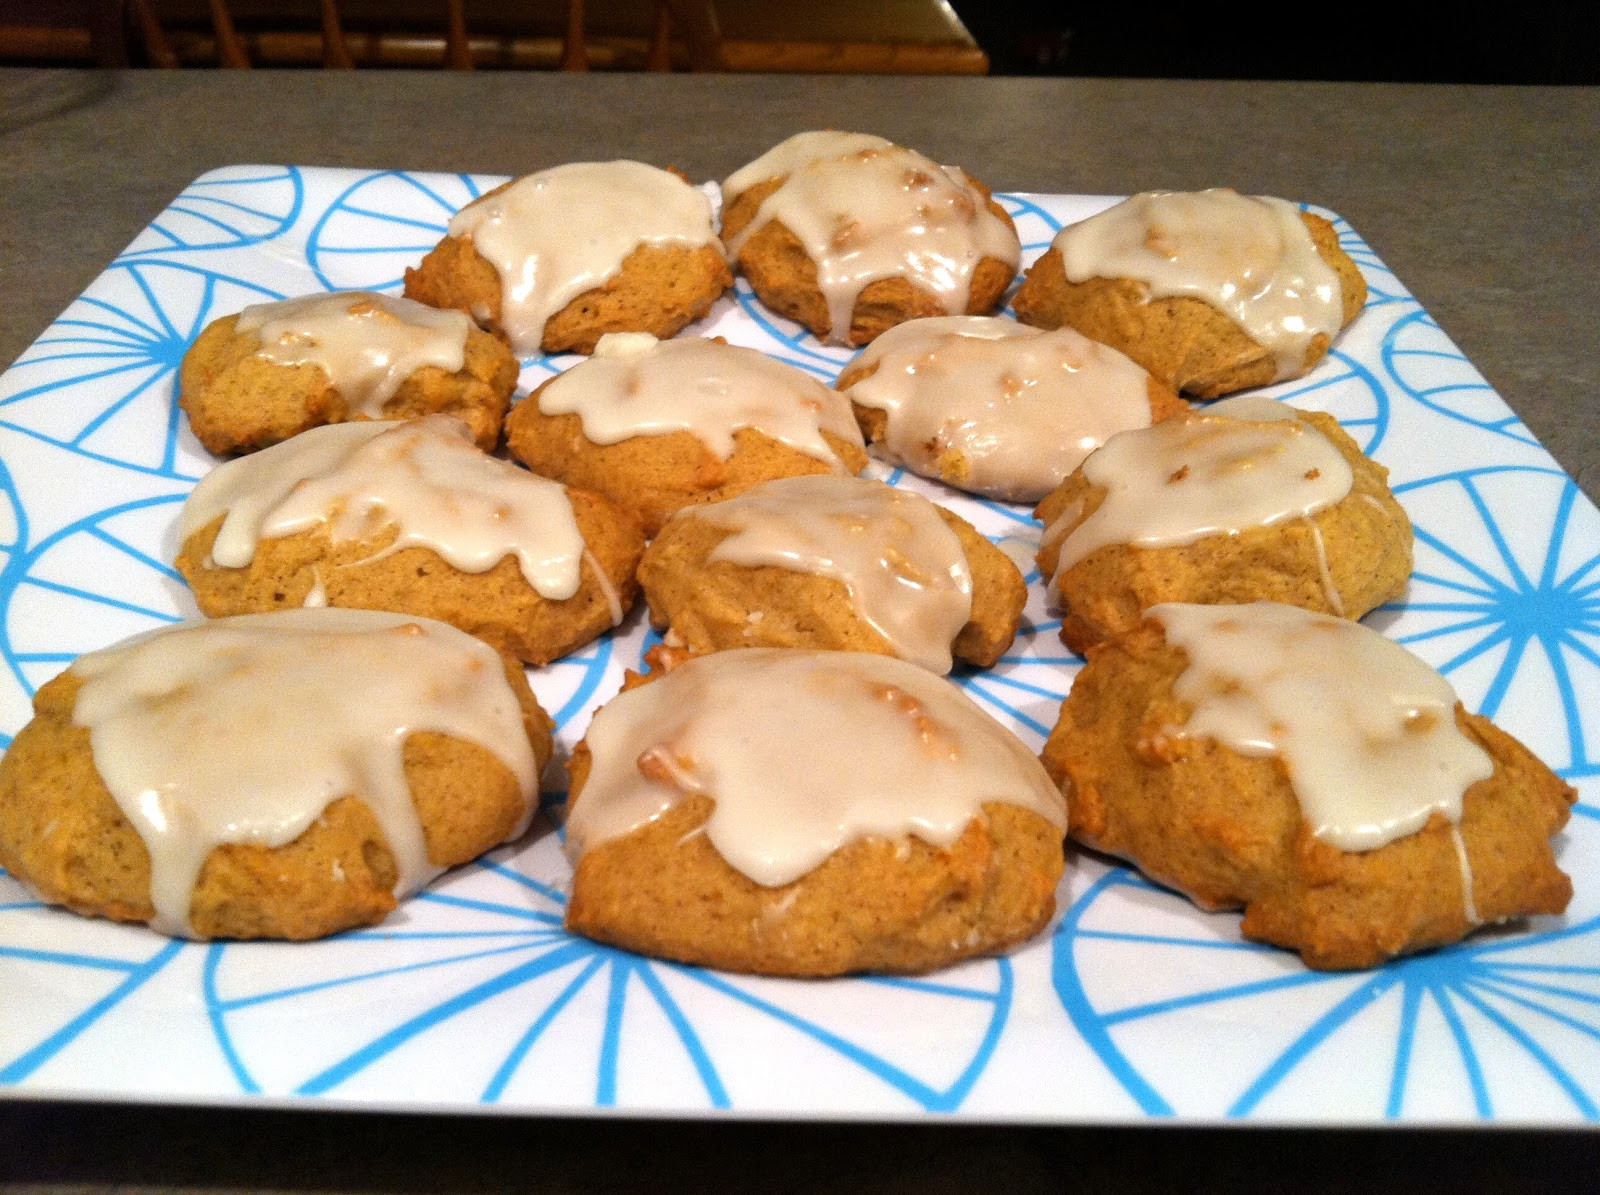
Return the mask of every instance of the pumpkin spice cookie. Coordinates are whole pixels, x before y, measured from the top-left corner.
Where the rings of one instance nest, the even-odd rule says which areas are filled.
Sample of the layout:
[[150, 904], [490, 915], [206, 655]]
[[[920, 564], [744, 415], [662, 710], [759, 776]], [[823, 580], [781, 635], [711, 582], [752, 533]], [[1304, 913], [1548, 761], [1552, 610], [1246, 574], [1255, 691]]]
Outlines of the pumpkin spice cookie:
[[495, 447], [518, 373], [517, 362], [503, 343], [473, 326], [466, 317], [402, 299], [363, 291], [329, 293], [250, 307], [211, 323], [184, 356], [179, 373], [179, 402], [205, 448], [222, 456], [265, 448], [318, 425], [368, 419], [401, 419], [436, 413], [452, 414], [464, 421], [485, 451]]
[[891, 463], [967, 491], [1000, 500], [1039, 502], [1111, 435], [1189, 411], [1188, 405], [1122, 354], [1068, 329], [1046, 332], [1005, 318], [972, 316], [912, 320], [888, 330], [846, 366], [835, 386], [850, 398], [865, 438]]
[[863, 971], [923, 972], [1022, 942], [1047, 924], [1062, 869], [1065, 813], [1059, 793], [1029, 749], [949, 682], [905, 661], [870, 653], [756, 649], [716, 653], [638, 678], [598, 711], [573, 757], [566, 844], [576, 863], [566, 921], [568, 930], [640, 952], [701, 965], [770, 975], [823, 976]]
[[773, 478], [815, 473], [855, 474], [868, 464], [860, 432], [846, 399], [799, 369], [757, 351], [695, 336], [659, 342], [646, 335], [616, 335], [603, 338], [594, 356], [549, 380], [516, 406], [506, 424], [509, 451], [536, 472], [605, 495], [634, 515], [652, 536], [672, 513], [687, 505], [718, 501]]
[[1337, 334], [1359, 314], [1366, 301], [1366, 284], [1328, 221], [1279, 198], [1243, 196], [1225, 188], [1193, 193], [1146, 192], [1060, 231], [1049, 250], [1032, 265], [1013, 302], [1020, 320], [1044, 328], [1071, 327], [1130, 356], [1172, 390], [1203, 400], [1304, 375], [1322, 359]]
[[1135, 630], [1090, 650], [1042, 755], [1045, 765], [1067, 792], [1073, 838], [1131, 861], [1207, 910], [1244, 907], [1244, 936], [1297, 950], [1309, 966], [1321, 969], [1371, 968], [1397, 955], [1453, 942], [1481, 927], [1526, 915], [1561, 913], [1571, 896], [1571, 881], [1556, 867], [1549, 839], [1565, 825], [1575, 793], [1511, 736], [1462, 708], [1446, 680], [1402, 648], [1360, 624], [1273, 603], [1232, 606], [1161, 605]]
[[177, 937], [310, 939], [379, 921], [434, 876], [521, 834], [535, 811], [538, 775], [551, 756], [550, 723], [530, 693], [520, 665], [453, 627], [407, 615], [353, 610], [312, 610], [180, 624], [83, 657], [36, 694], [33, 716], [0, 759], [0, 865], [44, 899], [85, 915], [137, 922]]
[[667, 522], [644, 554], [639, 575], [656, 627], [667, 630], [668, 640], [698, 653], [750, 646], [872, 651], [900, 656], [942, 675], [952, 668], [953, 656], [981, 667], [992, 666], [1011, 645], [1026, 598], [1026, 586], [1015, 564], [960, 517], [917, 494], [861, 478], [815, 475], [769, 481], [722, 502], [685, 508]]
[[918, 153], [876, 136], [815, 130], [794, 135], [730, 176], [723, 184], [722, 235], [730, 253], [764, 305], [806, 326], [820, 339], [860, 346], [901, 321], [918, 317], [988, 313], [998, 305], [1020, 262], [1020, 244], [1011, 218], [983, 186], [958, 169], [940, 165]]
[[1039, 505], [1035, 515], [1046, 525], [1037, 561], [1063, 616], [1061, 638], [1074, 652], [1138, 625], [1145, 610], [1158, 603], [1278, 601], [1354, 619], [1403, 593], [1412, 568], [1412, 532], [1408, 518], [1387, 486], [1387, 470], [1366, 457], [1331, 417], [1252, 395], [1235, 399], [1138, 431], [1115, 435]]
[[645, 332], [668, 338], [705, 314], [732, 281], [706, 197], [679, 175], [634, 161], [565, 164], [509, 182], [477, 199], [453, 216], [446, 237], [405, 278], [405, 295], [436, 307], [458, 309], [504, 337], [519, 356], [589, 351], [608, 332]]
[[212, 617], [318, 605], [400, 611], [448, 622], [531, 664], [545, 664], [580, 647], [620, 622], [636, 597], [635, 567], [645, 544], [634, 519], [600, 495], [567, 488], [477, 450], [463, 425], [443, 415], [405, 423], [364, 423], [317, 429], [248, 457], [223, 464], [201, 481], [184, 506], [179, 529], [183, 544], [176, 562], [203, 613]]

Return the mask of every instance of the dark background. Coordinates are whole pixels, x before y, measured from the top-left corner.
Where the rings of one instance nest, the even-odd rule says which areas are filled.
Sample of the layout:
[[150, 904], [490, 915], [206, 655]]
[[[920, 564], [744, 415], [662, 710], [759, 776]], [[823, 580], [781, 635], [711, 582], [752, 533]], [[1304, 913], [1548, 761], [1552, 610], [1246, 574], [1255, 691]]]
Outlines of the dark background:
[[1600, 3], [1417, 3], [1404, 0], [1388, 4], [1293, 3], [1280, 0], [1276, 5], [1176, 3], [1165, 0], [1099, 0], [1095, 3], [1044, 3], [1027, 0], [951, 0], [963, 22], [991, 57], [991, 74], [1534, 84], [1600, 84]]

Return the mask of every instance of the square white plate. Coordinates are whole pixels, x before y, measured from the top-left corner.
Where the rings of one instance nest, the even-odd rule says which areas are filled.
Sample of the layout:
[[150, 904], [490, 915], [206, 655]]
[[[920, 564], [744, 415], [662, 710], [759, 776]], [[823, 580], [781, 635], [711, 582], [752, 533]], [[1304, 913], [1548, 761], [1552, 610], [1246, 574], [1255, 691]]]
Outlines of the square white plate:
[[[447, 876], [380, 927], [313, 944], [189, 944], [43, 907], [0, 872], [0, 1092], [17, 1096], [234, 1104], [262, 1101], [414, 1109], [916, 1118], [931, 1114], [1000, 1121], [1123, 1122], [1153, 1117], [1335, 1123], [1576, 1122], [1598, 1116], [1600, 1067], [1600, 515], [1352, 229], [1338, 231], [1372, 287], [1368, 306], [1311, 377], [1267, 392], [1333, 414], [1383, 464], [1417, 527], [1417, 568], [1406, 600], [1368, 619], [1444, 671], [1469, 707], [1497, 717], [1585, 794], [1557, 850], [1578, 889], [1570, 911], [1357, 975], [1308, 972], [1292, 954], [1242, 941], [1236, 915], [1208, 915], [1124, 869], [1079, 855], [1070, 861], [1053, 930], [1013, 953], [917, 979], [760, 980], [652, 961], [566, 935], [560, 926], [567, 866], [547, 819], [522, 842]], [[334, 287], [390, 288], [441, 237], [450, 214], [500, 178], [240, 166], [206, 174], [177, 198], [0, 379], [0, 748], [28, 720], [30, 694], [78, 654], [195, 611], [170, 563], [178, 504], [211, 462], [174, 405], [175, 367], [204, 324], [251, 303]], [[1079, 662], [1060, 646], [1035, 572], [1025, 630], [1000, 668], [956, 679], [1034, 747], [1042, 744]], [[647, 644], [637, 613], [618, 633], [531, 676], [568, 749]], [[830, 380], [847, 357], [764, 311], [742, 282], [695, 331], [758, 347]], [[982, 502], [874, 464], [873, 473], [946, 500], [1030, 568], [1039, 529], [1023, 508]], [[1094, 197], [1004, 195], [1032, 260], [1060, 227], [1110, 203]], [[574, 359], [525, 361], [524, 389]]]

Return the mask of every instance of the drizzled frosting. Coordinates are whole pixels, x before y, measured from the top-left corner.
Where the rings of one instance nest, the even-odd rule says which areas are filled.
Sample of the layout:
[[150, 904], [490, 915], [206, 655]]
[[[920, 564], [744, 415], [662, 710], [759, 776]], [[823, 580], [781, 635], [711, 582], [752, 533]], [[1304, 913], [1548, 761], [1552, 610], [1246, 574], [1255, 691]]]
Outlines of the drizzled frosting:
[[784, 143], [728, 180], [741, 182], [757, 168], [788, 172], [784, 182], [764, 200], [748, 224], [729, 241], [728, 251], [736, 257], [751, 236], [775, 219], [795, 234], [816, 266], [816, 281], [828, 306], [831, 339], [843, 342], [848, 337], [857, 296], [872, 281], [901, 276], [936, 297], [950, 315], [966, 311], [973, 272], [983, 258], [995, 258], [1015, 268], [1020, 259], [1020, 244], [1014, 230], [990, 210], [983, 192], [959, 169], [943, 167], [912, 150], [885, 143], [845, 151], [849, 135], [834, 134], [827, 140]]
[[577, 593], [584, 542], [563, 486], [477, 450], [468, 427], [453, 417], [435, 414], [415, 421], [336, 424], [313, 429], [256, 453], [224, 463], [201, 480], [184, 506], [178, 531], [184, 539], [225, 515], [210, 554], [213, 562], [229, 569], [249, 566], [260, 540], [282, 538], [324, 525], [334, 543], [365, 539], [392, 525], [398, 535], [389, 552], [412, 546], [426, 547], [463, 572], [485, 572], [507, 556], [514, 556], [527, 583], [547, 599], [563, 600]]
[[721, 246], [713, 229], [711, 204], [701, 192], [672, 173], [635, 161], [566, 164], [519, 179], [504, 190], [475, 201], [457, 213], [448, 226], [451, 237], [471, 237], [475, 250], [493, 265], [502, 282], [501, 325], [517, 354], [538, 354], [547, 321], [580, 295], [603, 285], [620, 272], [624, 259], [642, 245]]
[[596, 444], [613, 444], [634, 436], [688, 431], [722, 461], [733, 455], [736, 431], [751, 428], [804, 454], [845, 469], [823, 435], [824, 431], [848, 443], [862, 445], [861, 433], [845, 398], [794, 367], [755, 350], [692, 336], [663, 341], [642, 333], [612, 333], [600, 338], [593, 356], [553, 379], [535, 394], [539, 410], [546, 415], [578, 414], [586, 437]]
[[567, 845], [574, 857], [656, 819], [687, 796], [704, 794], [716, 802], [704, 832], [725, 861], [758, 884], [775, 888], [802, 878], [841, 846], [868, 836], [895, 839], [911, 834], [937, 847], [951, 846], [987, 801], [1017, 805], [1065, 828], [1065, 802], [1037, 759], [1015, 736], [981, 711], [956, 686], [906, 661], [870, 653], [748, 649], [695, 658], [652, 682], [620, 694], [596, 712], [585, 739], [593, 760], [589, 776], [567, 819]]
[[257, 355], [278, 365], [318, 365], [355, 412], [375, 418], [404, 381], [418, 369], [431, 365], [453, 374], [462, 369], [471, 320], [462, 312], [442, 311], [411, 300], [364, 291], [346, 291], [308, 296], [243, 308], [235, 329], [256, 335], [261, 342]]
[[1063, 529], [1080, 515], [1071, 508], [1044, 533], [1045, 543], [1060, 539], [1056, 577], [1099, 548], [1113, 544], [1155, 547], [1190, 544], [1206, 536], [1237, 532], [1310, 515], [1342, 499], [1350, 492], [1354, 477], [1352, 467], [1333, 443], [1313, 426], [1298, 418], [1244, 419], [1206, 414], [1170, 419], [1141, 430], [1119, 433], [1084, 461], [1081, 474], [1090, 483], [1107, 491], [1101, 504], [1063, 538]]
[[[1066, 328], [1048, 332], [999, 317], [957, 317], [911, 320], [883, 332], [848, 368], [853, 371], [876, 370], [843, 390], [854, 403], [887, 412], [886, 435], [877, 447], [889, 460], [978, 493], [1004, 500], [1039, 500], [1113, 434], [1150, 425], [1149, 374], [1122, 354]], [[946, 459], [957, 452], [965, 463], [966, 477], [953, 476]]]
[[1189, 662], [1174, 685], [1174, 695], [1193, 709], [1177, 735], [1212, 738], [1244, 756], [1281, 756], [1306, 820], [1316, 837], [1344, 851], [1367, 851], [1419, 830], [1435, 812], [1459, 824], [1466, 787], [1493, 774], [1490, 755], [1458, 729], [1455, 718], [1456, 695], [1443, 677], [1401, 647], [1359, 623], [1266, 602], [1240, 606], [1165, 604], [1147, 611], [1164, 628], [1167, 640], [1184, 651]]
[[750, 566], [771, 566], [829, 577], [846, 585], [856, 613], [886, 639], [895, 654], [943, 675], [952, 667], [951, 643], [971, 617], [973, 578], [959, 538], [926, 498], [873, 481], [850, 477], [815, 475], [769, 481], [731, 499], [682, 511], [678, 517], [699, 519], [734, 532], [715, 546], [708, 559]]
[[1189, 193], [1145, 192], [1063, 230], [1054, 240], [1069, 281], [1077, 284], [1094, 277], [1134, 279], [1148, 285], [1150, 298], [1185, 296], [1201, 299], [1229, 316], [1255, 341], [1274, 355], [1277, 381], [1303, 373], [1307, 348], [1315, 335], [1335, 336], [1343, 325], [1342, 290], [1337, 273], [1321, 258], [1297, 207], [1281, 198], [1243, 196], [1225, 188]]
[[786, 175], [817, 160], [843, 157], [866, 150], [892, 147], [893, 143], [878, 135], [846, 132], [831, 129], [800, 132], [789, 137], [729, 176], [721, 185], [724, 206], [755, 184]]
[[358, 796], [376, 816], [398, 868], [397, 897], [411, 893], [442, 870], [429, 861], [422, 829], [404, 772], [402, 748], [409, 735], [428, 730], [479, 744], [500, 759], [515, 778], [528, 805], [518, 835], [534, 809], [536, 762], [517, 702], [496, 651], [465, 633], [433, 620], [376, 611], [304, 610], [185, 623], [80, 658], [70, 669], [81, 681], [72, 720], [89, 731], [96, 769], [149, 850], [154, 926], [169, 934], [190, 935], [190, 898], [206, 857], [224, 842], [278, 847], [293, 841], [342, 795]]

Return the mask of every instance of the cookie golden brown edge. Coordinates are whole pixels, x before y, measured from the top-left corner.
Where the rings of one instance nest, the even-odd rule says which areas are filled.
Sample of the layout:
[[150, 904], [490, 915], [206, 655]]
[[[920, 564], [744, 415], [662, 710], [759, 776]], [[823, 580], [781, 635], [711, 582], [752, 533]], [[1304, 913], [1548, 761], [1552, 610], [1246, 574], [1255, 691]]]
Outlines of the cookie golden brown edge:
[[[236, 330], [238, 316], [226, 316], [209, 324], [186, 353], [179, 368], [179, 402], [200, 442], [217, 456], [229, 456], [270, 446], [316, 426], [363, 418], [331, 383], [327, 372], [317, 364], [284, 365], [260, 356], [261, 341], [255, 334]], [[468, 333], [462, 370], [452, 374], [434, 366], [423, 366], [403, 382], [383, 407], [384, 418], [402, 419], [437, 413], [451, 414], [468, 424], [479, 447], [491, 452], [496, 446], [520, 368], [508, 347], [500, 340], [473, 327]]]
[[[72, 720], [81, 681], [69, 669], [42, 687], [34, 698], [34, 715], [0, 759], [0, 865], [46, 900], [83, 915], [127, 922], [149, 922], [156, 914], [150, 899], [150, 853], [96, 771], [89, 730]], [[336, 798], [298, 838], [280, 848], [228, 843], [212, 850], [193, 889], [190, 923], [201, 938], [309, 940], [382, 920], [397, 906], [393, 891], [398, 875], [395, 859], [372, 812], [357, 795]], [[495, 755], [479, 744], [433, 732], [416, 732], [402, 746], [405, 772], [423, 829], [429, 862], [441, 868], [465, 863], [505, 840], [527, 811], [515, 777]], [[533, 697], [520, 664], [503, 657], [504, 674], [522, 710], [522, 719], [540, 769], [551, 759], [551, 723]]]
[[[1052, 246], [1027, 271], [1013, 302], [1019, 321], [1047, 329], [1068, 326], [1129, 356], [1174, 391], [1198, 399], [1212, 399], [1241, 390], [1272, 384], [1278, 373], [1273, 353], [1246, 334], [1228, 315], [1202, 300], [1184, 295], [1151, 299], [1146, 283], [1126, 278], [1091, 278], [1076, 284], [1067, 279], [1060, 252]], [[1339, 276], [1344, 326], [1349, 326], [1365, 305], [1368, 289], [1358, 267], [1340, 245], [1333, 224], [1313, 212], [1300, 212], [1319, 256]], [[1332, 342], [1319, 332], [1307, 347], [1301, 377], [1323, 358]]]
[[1471, 865], [1476, 922], [1466, 915], [1461, 864], [1448, 820], [1436, 813], [1420, 831], [1365, 853], [1344, 852], [1312, 836], [1280, 758], [1245, 756], [1212, 740], [1171, 734], [1192, 712], [1172, 691], [1188, 660], [1153, 619], [1090, 650], [1043, 751], [1043, 763], [1068, 796], [1070, 837], [1083, 844], [1132, 861], [1150, 877], [1183, 893], [1205, 910], [1244, 908], [1244, 935], [1298, 951], [1313, 969], [1352, 969], [1376, 966], [1395, 956], [1454, 942], [1482, 925], [1531, 914], [1560, 913], [1570, 899], [1571, 880], [1556, 866], [1549, 838], [1564, 826], [1576, 794], [1512, 736], [1458, 706], [1454, 717], [1462, 733], [1490, 754], [1495, 772], [1466, 789], [1459, 831]]
[[[1054, 578], [1063, 615], [1060, 638], [1080, 656], [1094, 643], [1137, 627], [1148, 607], [1165, 602], [1234, 603], [1270, 600], [1356, 619], [1404, 593], [1413, 565], [1413, 537], [1409, 519], [1387, 485], [1387, 470], [1365, 455], [1330, 415], [1303, 410], [1297, 415], [1328, 439], [1349, 462], [1355, 478], [1345, 498], [1307, 517], [1228, 534], [1208, 535], [1186, 545], [1155, 547], [1114, 544], [1099, 548], [1057, 576], [1060, 542], [1098, 508], [1108, 491], [1088, 482], [1080, 467], [1040, 504], [1034, 514], [1048, 528], [1038, 558], [1045, 579]], [[1326, 592], [1331, 583], [1344, 609], [1333, 610]], [[1323, 581], [1321, 561], [1325, 560], [1329, 579]], [[1077, 515], [1062, 523], [1063, 516], [1076, 508]]]

